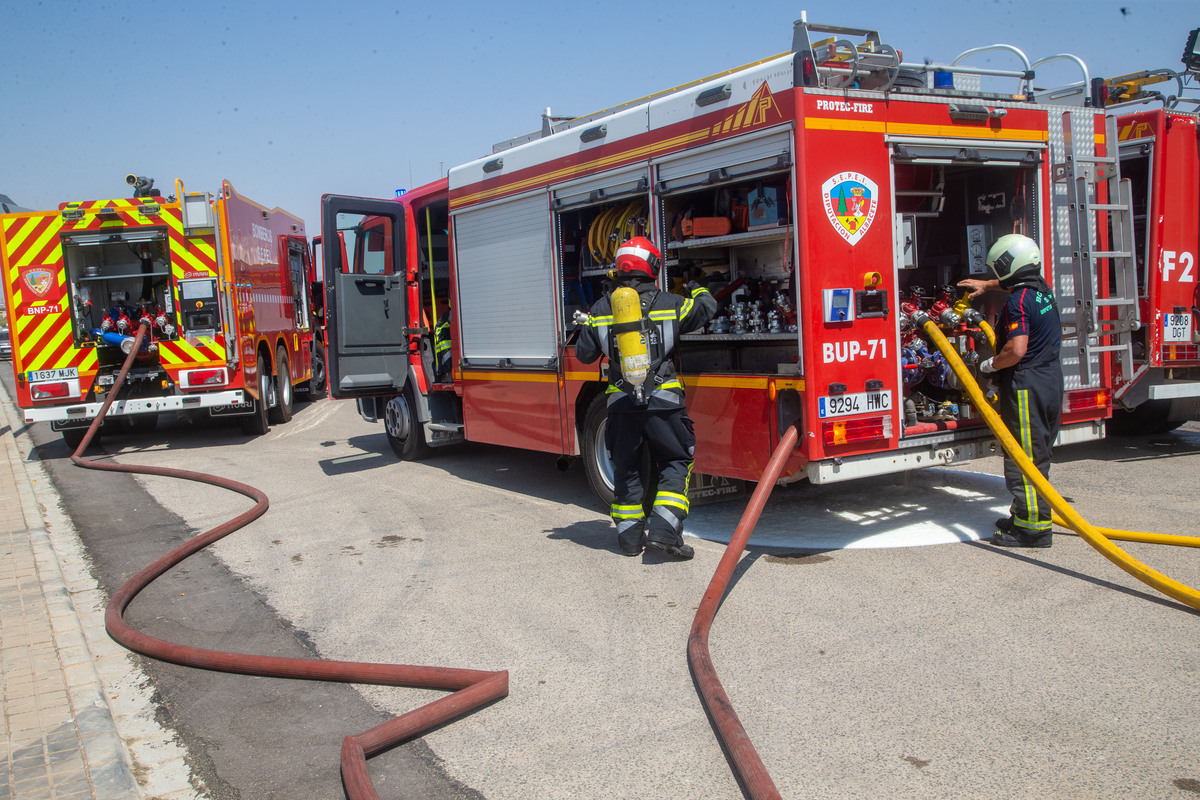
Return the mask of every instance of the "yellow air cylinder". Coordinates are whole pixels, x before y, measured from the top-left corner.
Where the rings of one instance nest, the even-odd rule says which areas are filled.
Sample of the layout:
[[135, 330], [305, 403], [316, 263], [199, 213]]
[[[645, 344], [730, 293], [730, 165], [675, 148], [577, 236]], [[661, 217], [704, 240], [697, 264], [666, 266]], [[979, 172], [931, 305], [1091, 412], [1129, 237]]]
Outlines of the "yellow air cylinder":
[[611, 294], [614, 326], [618, 331], [624, 326], [638, 325], [638, 330], [627, 330], [616, 334], [616, 346], [624, 379], [634, 386], [639, 398], [642, 394], [641, 388], [647, 377], [650, 364], [650, 356], [646, 337], [639, 324], [642, 317], [639, 295], [636, 290], [628, 287], [619, 287]]

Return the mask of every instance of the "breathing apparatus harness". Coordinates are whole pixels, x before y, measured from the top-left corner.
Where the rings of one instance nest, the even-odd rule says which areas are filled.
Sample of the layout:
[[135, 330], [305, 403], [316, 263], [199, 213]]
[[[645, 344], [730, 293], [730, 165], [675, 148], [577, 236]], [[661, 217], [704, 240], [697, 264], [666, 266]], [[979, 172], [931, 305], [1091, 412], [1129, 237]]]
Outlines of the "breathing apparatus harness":
[[609, 296], [614, 318], [609, 339], [610, 360], [620, 368], [620, 377], [612, 385], [621, 390], [627, 383], [633, 387], [634, 400], [640, 407], [649, 403], [649, 396], [645, 389], [646, 381], [653, 381], [654, 386], [663, 382], [658, 372], [665, 359], [660, 332], [648, 315], [660, 293], [657, 287], [643, 295], [633, 286], [626, 284], [615, 288]]

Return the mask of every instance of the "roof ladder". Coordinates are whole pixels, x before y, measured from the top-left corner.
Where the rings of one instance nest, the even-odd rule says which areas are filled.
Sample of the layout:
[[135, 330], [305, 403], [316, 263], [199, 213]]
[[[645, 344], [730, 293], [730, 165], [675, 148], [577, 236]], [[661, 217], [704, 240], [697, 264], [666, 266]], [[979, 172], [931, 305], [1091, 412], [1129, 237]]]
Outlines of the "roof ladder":
[[[1074, 311], [1075, 335], [1082, 386], [1094, 386], [1093, 356], [1099, 365], [1100, 353], [1111, 352], [1117, 353], [1124, 376], [1133, 375], [1133, 334], [1140, 326], [1135, 266], [1131, 182], [1120, 178], [1118, 141], [1115, 116], [1106, 118], [1105, 156], [1096, 156], [1092, 135], [1077, 143], [1072, 134], [1072, 111], [1062, 113], [1066, 162], [1054, 165], [1054, 181], [1066, 183], [1076, 307]], [[1106, 260], [1108, 265], [1107, 280], [1102, 267]], [[1109, 249], [1102, 249], [1105, 232]], [[1094, 116], [1088, 111], [1085, 115], [1089, 120]]]

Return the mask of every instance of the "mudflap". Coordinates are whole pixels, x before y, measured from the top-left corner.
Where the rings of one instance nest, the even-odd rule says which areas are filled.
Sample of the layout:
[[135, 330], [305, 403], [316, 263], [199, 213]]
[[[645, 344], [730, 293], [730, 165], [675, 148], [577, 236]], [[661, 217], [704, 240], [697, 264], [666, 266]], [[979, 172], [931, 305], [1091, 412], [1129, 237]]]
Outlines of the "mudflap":
[[744, 480], [713, 476], [697, 473], [693, 473], [688, 493], [689, 503], [693, 505], [704, 505], [739, 499], [745, 496], [747, 489], [747, 484]]

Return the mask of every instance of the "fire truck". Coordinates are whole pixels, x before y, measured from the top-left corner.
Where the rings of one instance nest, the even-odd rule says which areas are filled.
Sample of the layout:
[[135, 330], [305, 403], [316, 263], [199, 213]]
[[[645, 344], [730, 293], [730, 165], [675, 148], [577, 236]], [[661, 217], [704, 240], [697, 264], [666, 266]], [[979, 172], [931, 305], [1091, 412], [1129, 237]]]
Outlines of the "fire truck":
[[1196, 79], [1200, 72], [1200, 28], [1190, 32], [1182, 59], [1185, 70], [1155, 69], [1099, 81], [1097, 105], [1104, 105], [1117, 119], [1121, 174], [1129, 179], [1134, 217], [1133, 241], [1136, 267], [1129, 289], [1136, 292], [1139, 327], [1133, 341], [1132, 359], [1113, 364], [1114, 415], [1110, 426], [1119, 433], [1156, 433], [1173, 429], [1189, 419], [1200, 419], [1200, 265], [1196, 264], [1200, 248], [1200, 139], [1200, 93], [1196, 92]]
[[[491, 155], [451, 168], [446, 178], [387, 201], [327, 195], [321, 203], [330, 393], [335, 398], [356, 398], [363, 419], [384, 422], [390, 444], [401, 458], [420, 458], [435, 448], [469, 439], [581, 459], [597, 496], [612, 498], [612, 471], [604, 446], [606, 369], [574, 357], [575, 315], [600, 296], [618, 243], [631, 235], [648, 235], [664, 252], [663, 290], [699, 279], [722, 305], [704, 330], [683, 336], [676, 351], [697, 438], [695, 472], [719, 480], [757, 480], [785, 429], [798, 425], [801, 441], [787, 459], [783, 480], [824, 483], [935, 465], [954, 464], [994, 452], [994, 442], [946, 363], [911, 320], [917, 310], [935, 318], [970, 365], [991, 353], [981, 325], [1003, 306], [1003, 293], [989, 293], [974, 312], [954, 284], [963, 277], [986, 276], [985, 251], [998, 236], [1018, 231], [1037, 239], [1063, 314], [1066, 388], [1060, 444], [1098, 439], [1111, 412], [1111, 360], [1100, 347], [1127, 347], [1131, 329], [1108, 325], [1104, 345], [1079, 346], [1092, 332], [1091, 309], [1104, 306], [1119, 255], [1108, 240], [1129, 230], [1132, 215], [1115, 200], [1121, 190], [1114, 123], [1101, 108], [1059, 103], [1033, 85], [1034, 63], [1007, 44], [973, 49], [944, 64], [910, 64], [873, 30], [795, 23], [790, 52], [588, 116], [566, 119], [544, 115], [542, 130], [495, 146]], [[439, 370], [435, 356], [439, 299], [450, 300], [451, 368]], [[1011, 71], [970, 65], [992, 49], [1018, 61]]]
[[181, 412], [238, 416], [246, 433], [259, 434], [291, 418], [294, 388], [308, 388], [315, 351], [312, 332], [308, 242], [303, 221], [279, 208], [269, 209], [238, 194], [230, 182], [224, 180], [217, 196], [186, 191], [178, 180], [175, 194], [164, 198], [149, 178], [128, 175], [132, 198], [62, 203], [56, 211], [0, 215], [0, 254], [3, 260], [5, 299], [10, 321], [18, 403], [27, 422], [49, 422], [73, 448], [78, 445], [131, 351], [140, 325], [149, 328], [109, 414], [105, 429], [150, 430], [164, 412]]

